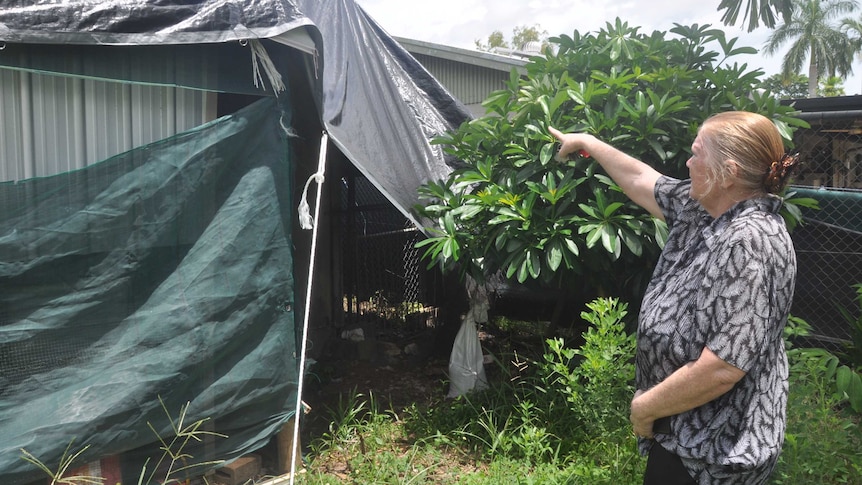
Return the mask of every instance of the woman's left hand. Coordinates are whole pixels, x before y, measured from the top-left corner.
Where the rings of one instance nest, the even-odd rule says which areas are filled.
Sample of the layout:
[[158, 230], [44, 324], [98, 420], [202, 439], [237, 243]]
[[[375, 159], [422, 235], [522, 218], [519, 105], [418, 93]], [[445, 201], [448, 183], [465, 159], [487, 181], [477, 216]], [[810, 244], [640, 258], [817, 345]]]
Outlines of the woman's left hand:
[[637, 390], [631, 403], [630, 416], [630, 420], [633, 426], [634, 434], [638, 437], [650, 439], [654, 438], [654, 433], [653, 428], [654, 424], [654, 420], [646, 417], [639, 413], [638, 398], [646, 392], [641, 389]]

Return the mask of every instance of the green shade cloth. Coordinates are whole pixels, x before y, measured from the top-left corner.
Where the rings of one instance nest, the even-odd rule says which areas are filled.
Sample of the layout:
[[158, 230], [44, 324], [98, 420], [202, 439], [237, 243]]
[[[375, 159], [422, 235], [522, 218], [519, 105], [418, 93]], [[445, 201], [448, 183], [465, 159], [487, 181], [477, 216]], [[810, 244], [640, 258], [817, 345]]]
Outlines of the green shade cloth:
[[819, 210], [804, 209], [803, 214], [806, 220], [810, 220], [835, 226], [858, 233], [862, 233], [862, 191], [817, 189], [794, 187], [789, 190], [796, 193], [795, 197], [805, 197], [817, 200], [820, 208]]
[[209, 417], [208, 429], [226, 434], [187, 449], [196, 462], [237, 457], [264, 445], [292, 415], [296, 397], [297, 368], [291, 217], [289, 142], [279, 123], [290, 126], [290, 109], [267, 97], [241, 111], [176, 136], [138, 148], [81, 170], [44, 178], [0, 184], [0, 467], [3, 485], [25, 484], [43, 475], [21, 457], [21, 448], [46, 461], [56, 460], [74, 439], [74, 449], [90, 444], [80, 463], [123, 453], [124, 483], [136, 483], [145, 457], [159, 457], [157, 439], [148, 423], [166, 437], [171, 427], [159, 400], [175, 418], [184, 404], [189, 403], [185, 424]]

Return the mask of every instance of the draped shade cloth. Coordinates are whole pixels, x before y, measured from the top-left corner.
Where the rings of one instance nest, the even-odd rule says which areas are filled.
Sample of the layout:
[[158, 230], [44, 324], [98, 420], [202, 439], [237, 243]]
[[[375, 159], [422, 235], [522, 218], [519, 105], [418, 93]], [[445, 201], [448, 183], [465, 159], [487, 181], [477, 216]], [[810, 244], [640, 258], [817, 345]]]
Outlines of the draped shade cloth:
[[[294, 169], [300, 161], [295, 148], [304, 124], [325, 128], [335, 146], [397, 207], [409, 218], [419, 184], [445, 177], [451, 169], [440, 148], [429, 141], [468, 119], [468, 113], [402, 48], [351, 0], [191, 0], [133, 2], [126, 0], [14, 0], [0, 5], [0, 73], [22, 73], [256, 96], [262, 99], [240, 110], [76, 169], [0, 182], [0, 476], [4, 484], [25, 484], [43, 475], [20, 457], [22, 448], [49, 464], [57, 461], [71, 441], [74, 449], [89, 445], [79, 462], [119, 457], [125, 483], [135, 483], [145, 459], [158, 457], [157, 434], [166, 435], [187, 403], [186, 424], [206, 418], [205, 428], [228, 436], [208, 438], [187, 450], [198, 461], [235, 458], [263, 446], [293, 414], [298, 374], [296, 297], [292, 234], [295, 224]], [[5, 81], [0, 88], [4, 116], [31, 120], [19, 89]], [[8, 132], [0, 137], [0, 164], [12, 167], [29, 147]], [[293, 105], [290, 79], [306, 78], [313, 100], [300, 107]], [[55, 167], [72, 166], [61, 159], [74, 157], [71, 149], [43, 156]]]

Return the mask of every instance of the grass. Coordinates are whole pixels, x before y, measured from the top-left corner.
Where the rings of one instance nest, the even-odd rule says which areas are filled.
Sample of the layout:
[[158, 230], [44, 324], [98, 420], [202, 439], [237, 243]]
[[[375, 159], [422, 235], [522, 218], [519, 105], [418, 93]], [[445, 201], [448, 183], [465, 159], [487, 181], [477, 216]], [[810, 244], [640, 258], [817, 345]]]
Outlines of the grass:
[[[155, 465], [148, 471], [149, 459], [144, 463], [136, 485], [147, 485], [151, 484], [170, 485], [187, 484], [192, 469], [222, 464], [223, 460], [200, 462], [194, 461], [194, 457], [186, 452], [189, 443], [193, 441], [199, 442], [206, 436], [226, 437], [227, 436], [202, 429], [208, 419], [203, 419], [188, 423], [186, 419], [189, 403], [182, 406], [176, 420], [171, 414], [160, 396], [159, 401], [171, 427], [171, 433], [167, 436], [160, 435], [149, 421], [148, 426], [158, 440], [161, 454]], [[48, 485], [108, 485], [103, 477], [84, 475], [68, 475], [78, 458], [88, 449], [89, 444], [72, 453], [74, 439], [66, 448], [55, 470], [25, 449], [21, 449], [23, 459], [42, 471], [48, 479]], [[204, 477], [203, 482], [208, 483]]]
[[[400, 412], [379, 409], [374, 397], [353, 393], [332, 410], [330, 430], [312, 443], [307, 472], [296, 482], [306, 484], [360, 483], [365, 484], [593, 484], [640, 485], [646, 460], [638, 454], [626, 414], [631, 393], [633, 343], [624, 331], [625, 306], [612, 300], [597, 300], [583, 316], [591, 324], [578, 349], [568, 348], [562, 339], [548, 340], [544, 351], [532, 356], [497, 355], [500, 367], [488, 390], [457, 399], [415, 404]], [[862, 435], [859, 415], [852, 412], [846, 397], [837, 392], [834, 378], [817, 358], [807, 358], [803, 348], [793, 352], [787, 430], [783, 454], [770, 484], [862, 484]], [[798, 335], [801, 331], [794, 327], [790, 333]]]
[[[373, 393], [346, 392], [329, 410], [329, 427], [311, 442], [307, 472], [297, 477], [296, 483], [315, 485], [346, 483], [365, 484], [547, 484], [640, 485], [646, 460], [638, 454], [627, 416], [629, 400], [632, 394], [634, 339], [625, 332], [626, 306], [613, 299], [598, 299], [581, 315], [588, 329], [577, 338], [578, 348], [571, 348], [563, 338], [548, 339], [536, 355], [524, 355], [510, 349], [496, 357], [497, 366], [487, 390], [452, 400], [442, 399], [410, 405], [400, 411], [383, 407]], [[787, 428], [783, 454], [769, 484], [818, 485], [839, 484], [862, 485], [862, 416], [854, 411], [849, 396], [836, 384], [838, 358], [822, 349], [792, 349], [793, 337], [805, 336], [808, 326], [802, 321], [792, 318], [786, 333], [791, 365]], [[190, 468], [217, 463], [185, 465], [194, 458], [183, 452], [189, 442], [209, 433], [201, 428], [205, 420], [186, 424], [186, 405], [175, 420], [161, 404], [173, 429], [168, 439], [157, 435], [162, 455], [147, 479], [145, 466], [137, 483], [153, 483], [157, 469], [163, 483], [178, 483]], [[21, 457], [41, 469], [54, 485], [102, 484], [100, 477], [66, 476], [73, 462], [86, 448], [73, 454], [71, 443], [55, 471], [24, 450]]]

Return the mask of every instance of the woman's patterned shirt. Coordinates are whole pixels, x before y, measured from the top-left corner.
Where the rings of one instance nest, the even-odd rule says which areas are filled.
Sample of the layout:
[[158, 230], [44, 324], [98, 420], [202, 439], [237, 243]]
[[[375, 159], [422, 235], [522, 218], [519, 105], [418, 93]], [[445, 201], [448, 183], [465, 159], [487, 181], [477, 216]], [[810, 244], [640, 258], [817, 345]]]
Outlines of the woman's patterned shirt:
[[644, 298], [639, 318], [636, 385], [638, 389], [649, 389], [686, 364], [697, 359], [705, 346], [726, 362], [747, 373], [728, 393], [704, 405], [672, 417], [670, 434], [656, 434], [655, 440], [640, 440], [641, 451], [645, 453], [655, 442], [680, 456], [689, 472], [702, 484], [757, 484], [765, 481], [776, 463], [784, 435], [788, 369], [782, 332], [790, 311], [796, 275], [796, 261], [792, 242], [780, 215], [781, 199], [773, 196], [742, 201], [717, 218], [713, 218], [689, 195], [690, 182], [663, 177], [656, 183], [655, 196], [669, 227], [669, 236]]

